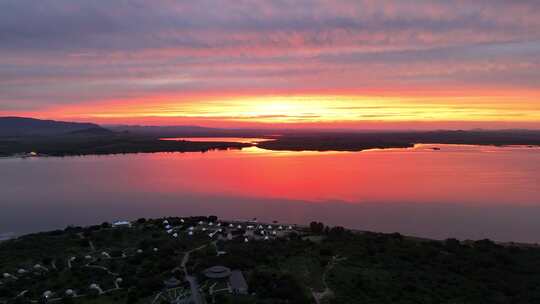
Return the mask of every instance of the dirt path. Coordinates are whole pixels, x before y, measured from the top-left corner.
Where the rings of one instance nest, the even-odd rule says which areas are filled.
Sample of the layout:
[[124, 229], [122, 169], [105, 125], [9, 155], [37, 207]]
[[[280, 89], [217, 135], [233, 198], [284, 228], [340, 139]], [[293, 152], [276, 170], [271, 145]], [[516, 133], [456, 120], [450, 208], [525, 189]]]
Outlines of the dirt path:
[[322, 280], [324, 288], [325, 288], [323, 292], [318, 292], [312, 291], [313, 299], [314, 297], [316, 304], [320, 304], [322, 299], [326, 297], [331, 297], [333, 296], [333, 292], [328, 286], [326, 278], [327, 278], [327, 275], [333, 268], [337, 263], [346, 259], [347, 258], [340, 258], [337, 256], [333, 256], [331, 261], [327, 265], [325, 270], [322, 275]]
[[203, 249], [209, 245], [207, 244], [200, 246], [194, 249], [190, 250], [186, 252], [185, 253], [181, 263], [181, 266], [186, 274], [187, 275], [186, 265], [189, 260], [190, 254], [193, 252]]
[[195, 303], [196, 304], [201, 304], [205, 303], [204, 299], [199, 292], [199, 286], [195, 277], [190, 275], [189, 274], [186, 266], [189, 260], [190, 254], [193, 252], [206, 248], [209, 244], [205, 244], [205, 245], [200, 246], [185, 253], [181, 263], [181, 267], [183, 268], [185, 275], [186, 279], [189, 283], [192, 294], [192, 299]]
[[88, 238], [88, 242], [92, 252], [94, 252], [96, 250], [94, 245], [92, 241], [89, 239]]

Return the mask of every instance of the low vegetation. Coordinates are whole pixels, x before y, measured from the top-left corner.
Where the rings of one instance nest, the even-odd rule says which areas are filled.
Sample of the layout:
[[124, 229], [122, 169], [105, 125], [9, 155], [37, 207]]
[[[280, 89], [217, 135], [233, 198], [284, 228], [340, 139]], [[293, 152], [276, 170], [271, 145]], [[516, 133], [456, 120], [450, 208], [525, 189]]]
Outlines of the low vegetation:
[[[321, 223], [314, 222], [308, 227], [296, 227], [279, 237], [264, 239], [244, 236], [248, 226], [230, 228], [232, 237], [209, 237], [210, 223], [218, 222], [216, 217], [166, 218], [179, 237], [174, 236], [162, 226], [165, 219], [133, 221], [131, 227], [113, 228], [109, 223], [88, 227], [69, 227], [64, 230], [29, 235], [0, 243], [0, 273], [12, 275], [0, 277], [0, 303], [29, 303], [33, 301], [48, 302], [43, 293], [50, 290], [55, 303], [101, 304], [108, 303], [168, 303], [156, 297], [168, 289], [163, 282], [174, 277], [181, 283], [177, 290], [184, 292], [190, 290], [183, 273], [192, 273], [199, 283], [200, 291], [207, 303], [281, 303], [285, 304], [324, 303], [540, 303], [540, 247], [512, 244], [501, 245], [488, 240], [472, 241], [461, 241], [450, 239], [443, 241], [425, 240], [394, 234], [349, 231], [341, 227], [328, 227]], [[248, 294], [242, 295], [223, 292], [213, 293], [209, 290], [225, 290], [229, 287], [225, 281], [213, 282], [205, 278], [202, 270], [215, 265], [241, 270], [249, 286]], [[68, 289], [74, 290], [76, 297], [65, 294]], [[228, 227], [228, 222], [222, 220], [219, 227]], [[90, 288], [97, 283], [103, 292]]]
[[96, 134], [72, 135], [66, 136], [44, 137], [30, 137], [0, 138], [0, 156], [22, 155], [33, 152], [40, 156], [66, 156], [89, 155], [119, 154], [136, 153], [171, 152], [203, 152], [211, 150], [239, 149], [250, 146], [249, 144], [229, 142], [201, 142], [179, 141], [170, 141], [160, 140], [156, 138], [118, 134], [94, 135]]

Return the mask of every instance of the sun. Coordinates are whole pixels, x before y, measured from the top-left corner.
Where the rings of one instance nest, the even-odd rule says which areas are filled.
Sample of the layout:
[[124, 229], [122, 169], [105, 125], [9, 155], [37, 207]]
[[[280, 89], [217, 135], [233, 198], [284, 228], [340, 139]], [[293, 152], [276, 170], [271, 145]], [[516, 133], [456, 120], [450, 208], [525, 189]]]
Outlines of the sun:
[[238, 106], [237, 113], [240, 113], [247, 118], [255, 119], [263, 121], [280, 122], [311, 121], [316, 121], [328, 115], [329, 113], [328, 109], [322, 104], [314, 102], [310, 102], [309, 99], [305, 99], [277, 96], [279, 97], [252, 98], [254, 99], [241, 100], [237, 101]]

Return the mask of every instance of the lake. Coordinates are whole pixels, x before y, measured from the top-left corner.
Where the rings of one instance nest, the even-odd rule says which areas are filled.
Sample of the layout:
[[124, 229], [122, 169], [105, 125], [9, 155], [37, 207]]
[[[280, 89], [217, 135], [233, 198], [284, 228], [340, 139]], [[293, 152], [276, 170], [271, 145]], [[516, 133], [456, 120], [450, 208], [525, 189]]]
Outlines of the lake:
[[501, 241], [540, 242], [540, 149], [527, 147], [491, 147], [448, 145], [418, 145], [409, 149], [372, 150], [356, 152], [274, 152], [254, 147], [242, 150], [214, 151], [203, 153], [164, 153], [73, 157], [13, 158], [0, 160], [0, 238], [23, 233], [124, 219], [143, 217], [205, 215], [213, 214], [229, 219], [257, 218], [266, 221], [306, 224], [313, 220], [363, 230], [391, 232], [441, 239], [449, 237], [464, 239], [490, 238]]

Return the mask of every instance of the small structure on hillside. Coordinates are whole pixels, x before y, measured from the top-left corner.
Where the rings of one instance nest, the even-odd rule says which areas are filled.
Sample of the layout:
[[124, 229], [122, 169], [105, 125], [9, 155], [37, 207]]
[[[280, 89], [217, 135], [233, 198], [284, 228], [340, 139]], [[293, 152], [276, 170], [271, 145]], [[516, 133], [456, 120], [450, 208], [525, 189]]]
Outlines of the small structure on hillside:
[[53, 293], [51, 292], [53, 291], [48, 290], [44, 292], [42, 296], [43, 296], [43, 298], [47, 299], [51, 297]]
[[231, 271], [228, 267], [222, 266], [214, 266], [204, 270], [203, 273], [207, 278], [212, 279], [223, 279], [228, 277], [231, 275]]
[[92, 283], [89, 287], [90, 290], [96, 290], [100, 295], [104, 293], [100, 286], [96, 283]]
[[171, 277], [163, 282], [165, 286], [167, 289], [174, 288], [180, 286], [181, 282], [175, 277]]
[[248, 294], [248, 285], [244, 277], [242, 272], [239, 270], [232, 270], [227, 267], [223, 266], [213, 266], [203, 271], [204, 276], [214, 282], [214, 285], [219, 282], [227, 283], [229, 287], [229, 292], [235, 294], [241, 294], [243, 295]]
[[131, 222], [123, 220], [121, 221], [119, 221], [113, 222], [112, 227], [116, 228], [125, 227], [131, 227]]
[[248, 286], [243, 274], [240, 270], [235, 270], [233, 271], [232, 271], [229, 279], [229, 283], [234, 294], [240, 294], [244, 295], [248, 294]]
[[47, 271], [49, 271], [48, 268], [43, 266], [39, 264], [36, 264], [32, 267], [36, 270]]

